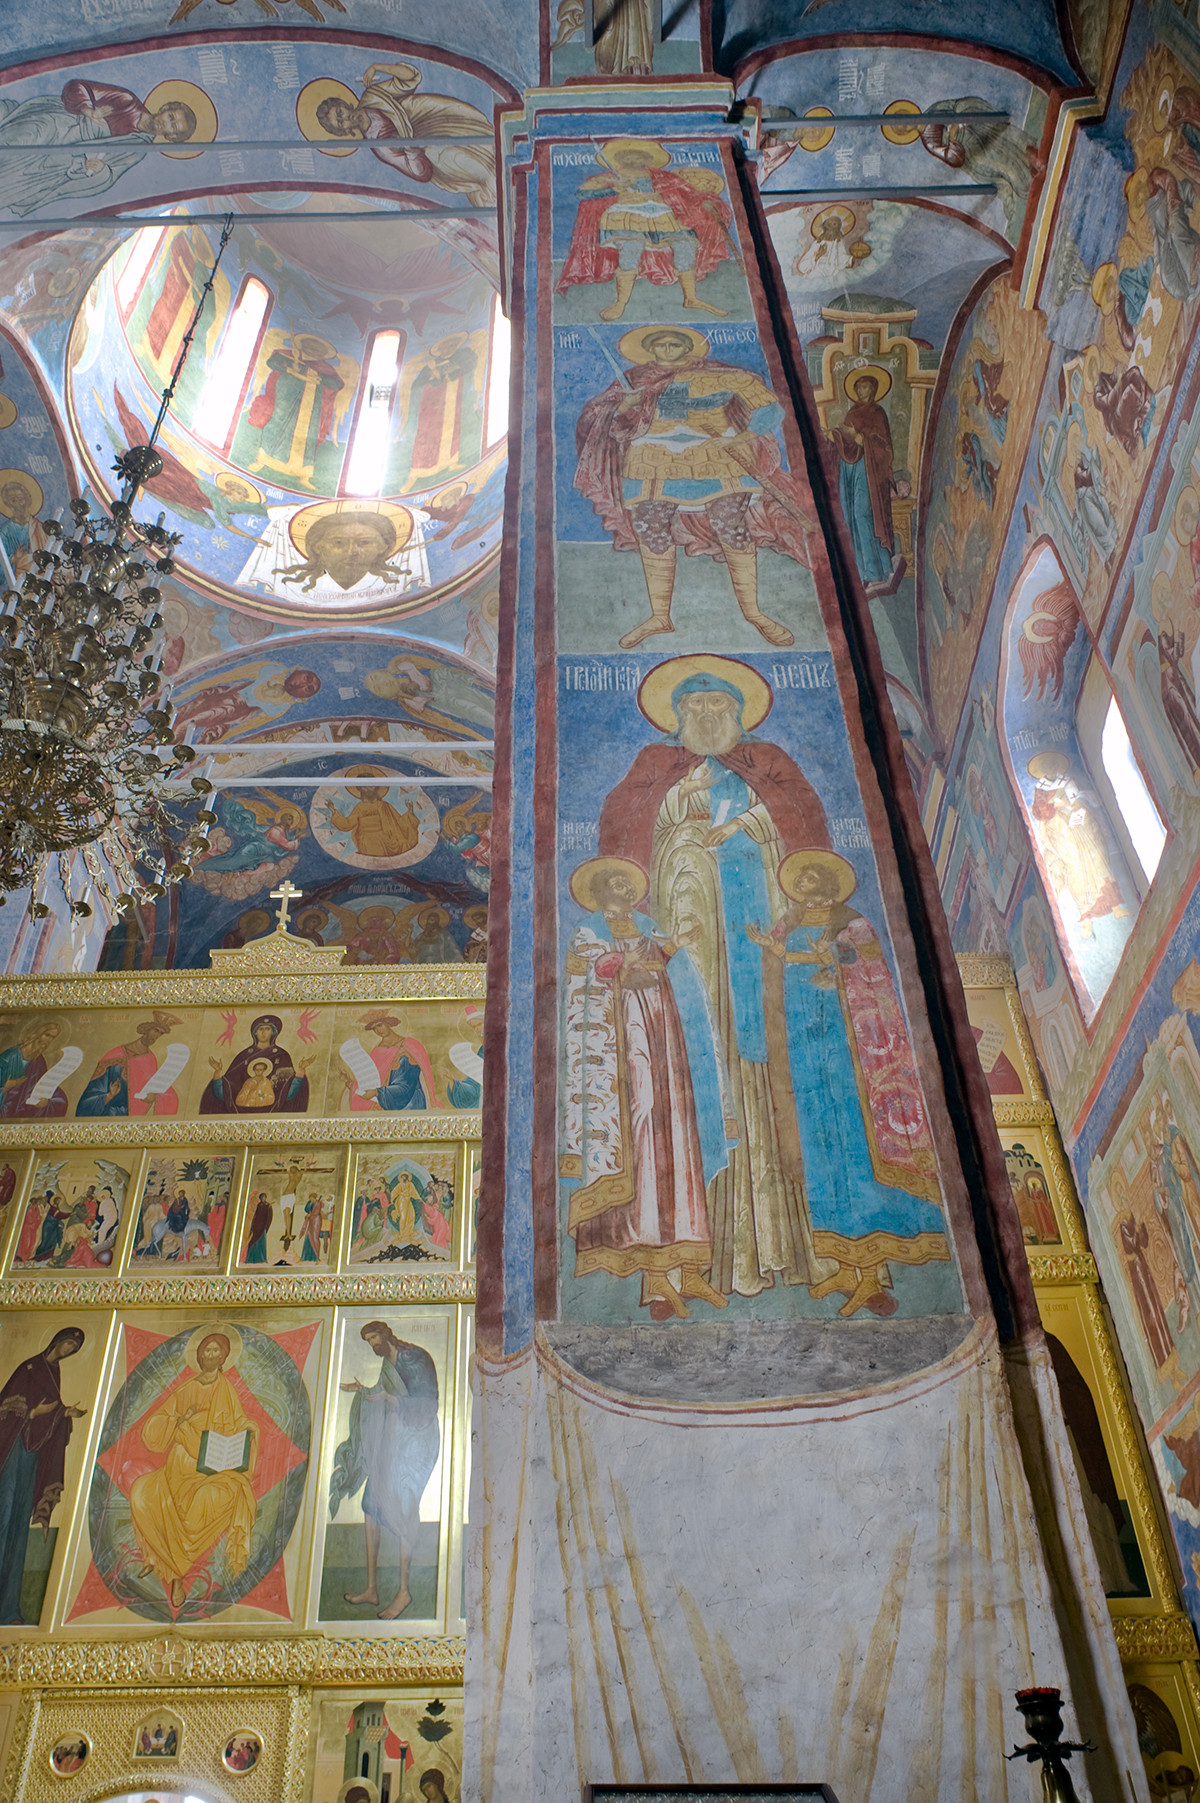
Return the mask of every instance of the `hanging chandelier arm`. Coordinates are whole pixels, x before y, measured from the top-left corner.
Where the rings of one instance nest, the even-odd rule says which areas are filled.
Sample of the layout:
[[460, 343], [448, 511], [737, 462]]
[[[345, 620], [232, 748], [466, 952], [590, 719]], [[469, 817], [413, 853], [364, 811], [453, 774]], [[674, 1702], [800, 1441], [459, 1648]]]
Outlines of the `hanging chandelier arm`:
[[216, 254], [183, 337], [169, 383], [162, 395], [158, 412], [140, 460], [134, 457], [121, 499], [125, 507], [131, 506], [142, 483], [157, 473], [149, 464], [143, 453], [153, 450], [165, 420], [190, 353], [195, 332], [206, 302], [212, 291], [221, 260], [234, 228], [234, 216], [231, 212], [225, 217]]

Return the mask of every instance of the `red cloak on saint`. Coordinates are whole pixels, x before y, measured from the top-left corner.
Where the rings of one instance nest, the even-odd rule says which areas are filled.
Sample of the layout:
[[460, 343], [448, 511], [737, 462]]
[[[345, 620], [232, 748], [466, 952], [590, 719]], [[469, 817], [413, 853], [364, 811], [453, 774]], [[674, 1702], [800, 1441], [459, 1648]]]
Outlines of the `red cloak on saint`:
[[[577, 468], [574, 485], [590, 500], [618, 550], [635, 551], [638, 543], [623, 492], [623, 472], [630, 445], [653, 421], [661, 394], [673, 382], [684, 380], [692, 373], [728, 370], [743, 378], [748, 374], [744, 367], [705, 357], [696, 357], [668, 366], [650, 362], [629, 369], [626, 388], [617, 382], [584, 404], [576, 426]], [[738, 449], [748, 474], [764, 485], [747, 508], [746, 525], [756, 543], [809, 566], [805, 533], [817, 529], [807, 488], [784, 470], [778, 442], [771, 432], [741, 439]], [[672, 534], [690, 556], [706, 554], [724, 563], [724, 551], [703, 509], [677, 512]], [[745, 435], [751, 416], [746, 401], [735, 392], [723, 409], [727, 423]], [[624, 407], [633, 392], [641, 405]]]
[[[720, 262], [732, 256], [728, 231], [733, 217], [729, 206], [717, 195], [697, 191], [680, 171], [665, 169], [649, 173], [655, 193], [684, 228], [695, 233], [697, 242], [694, 276], [699, 282]], [[574, 284], [612, 281], [618, 266], [617, 246], [600, 244], [601, 219], [618, 191], [615, 177], [612, 189], [595, 194], [589, 192], [580, 200], [570, 248], [555, 291], [562, 293]], [[658, 285], [670, 285], [678, 279], [670, 245], [646, 246], [639, 259], [638, 275]]]
[[[654, 743], [640, 750], [625, 777], [611, 790], [600, 811], [598, 855], [631, 860], [648, 872], [652, 868], [654, 828], [667, 792], [705, 761], [705, 755], [693, 752], [678, 744]], [[791, 757], [776, 744], [747, 738], [714, 759], [741, 778], [770, 815], [782, 844], [782, 856], [803, 848], [831, 848], [824, 810], [817, 794]]]

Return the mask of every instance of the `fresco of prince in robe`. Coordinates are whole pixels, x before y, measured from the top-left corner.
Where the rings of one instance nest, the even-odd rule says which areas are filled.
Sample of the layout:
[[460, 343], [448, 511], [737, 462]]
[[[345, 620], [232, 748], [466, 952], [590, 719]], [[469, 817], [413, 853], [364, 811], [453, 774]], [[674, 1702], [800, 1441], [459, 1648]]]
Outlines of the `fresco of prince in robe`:
[[[775, 1292], [770, 1313], [888, 1316], [898, 1310], [891, 1266], [938, 1265], [949, 1260], [930, 1130], [907, 1028], [878, 931], [848, 902], [858, 883], [855, 869], [831, 849], [825, 813], [815, 789], [787, 750], [756, 732], [775, 700], [765, 676], [740, 660], [697, 654], [658, 664], [643, 678], [637, 706], [662, 737], [641, 748], [600, 809], [597, 857], [572, 873], [570, 894], [589, 914], [568, 944], [563, 1178], [577, 1275], [642, 1276], [641, 1302], [656, 1320]], [[929, 1312], [915, 1289], [904, 1303], [906, 1312]]]

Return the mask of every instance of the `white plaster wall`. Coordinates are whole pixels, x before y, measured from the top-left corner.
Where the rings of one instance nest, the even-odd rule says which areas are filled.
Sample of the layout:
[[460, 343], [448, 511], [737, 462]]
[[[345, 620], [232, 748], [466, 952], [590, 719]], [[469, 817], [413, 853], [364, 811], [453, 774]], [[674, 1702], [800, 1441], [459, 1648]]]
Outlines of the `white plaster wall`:
[[[1024, 1733], [1011, 1693], [1031, 1683], [1062, 1686], [1068, 1736], [1096, 1725], [1077, 1718], [1000, 1356], [983, 1329], [943, 1366], [884, 1393], [728, 1416], [634, 1407], [582, 1385], [547, 1352], [479, 1370], [481, 1435], [472, 1521], [485, 1523], [472, 1552], [464, 1803], [564, 1803], [587, 1781], [827, 1781], [845, 1803], [910, 1803], [914, 1799], [1021, 1800], [1039, 1795], [1035, 1770], [1003, 1756]], [[1140, 1764], [1112, 1646], [1104, 1647], [1107, 1731], [1140, 1786]], [[1110, 1634], [1100, 1591], [1087, 1631]], [[1088, 1547], [1077, 1570], [1086, 1585], [1093, 1562]], [[1080, 1798], [1091, 1795], [1081, 1768], [1075, 1774]]]

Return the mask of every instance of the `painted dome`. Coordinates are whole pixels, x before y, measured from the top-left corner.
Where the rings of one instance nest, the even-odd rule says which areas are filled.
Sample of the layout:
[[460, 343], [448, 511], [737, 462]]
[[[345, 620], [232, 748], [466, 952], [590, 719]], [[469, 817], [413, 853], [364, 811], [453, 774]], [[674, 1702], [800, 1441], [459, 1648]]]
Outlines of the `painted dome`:
[[[458, 227], [435, 221], [308, 218], [302, 205], [275, 219], [235, 225], [158, 442], [165, 468], [145, 491], [183, 538], [177, 554], [182, 572], [218, 598], [274, 614], [360, 618], [408, 613], [459, 593], [498, 555], [506, 455], [507, 331], [487, 265]], [[118, 493], [113, 458], [127, 446], [147, 439], [216, 251], [216, 219], [157, 224], [133, 234], [95, 276], [76, 320], [69, 348], [69, 405], [78, 448], [90, 481], [103, 496]]]

